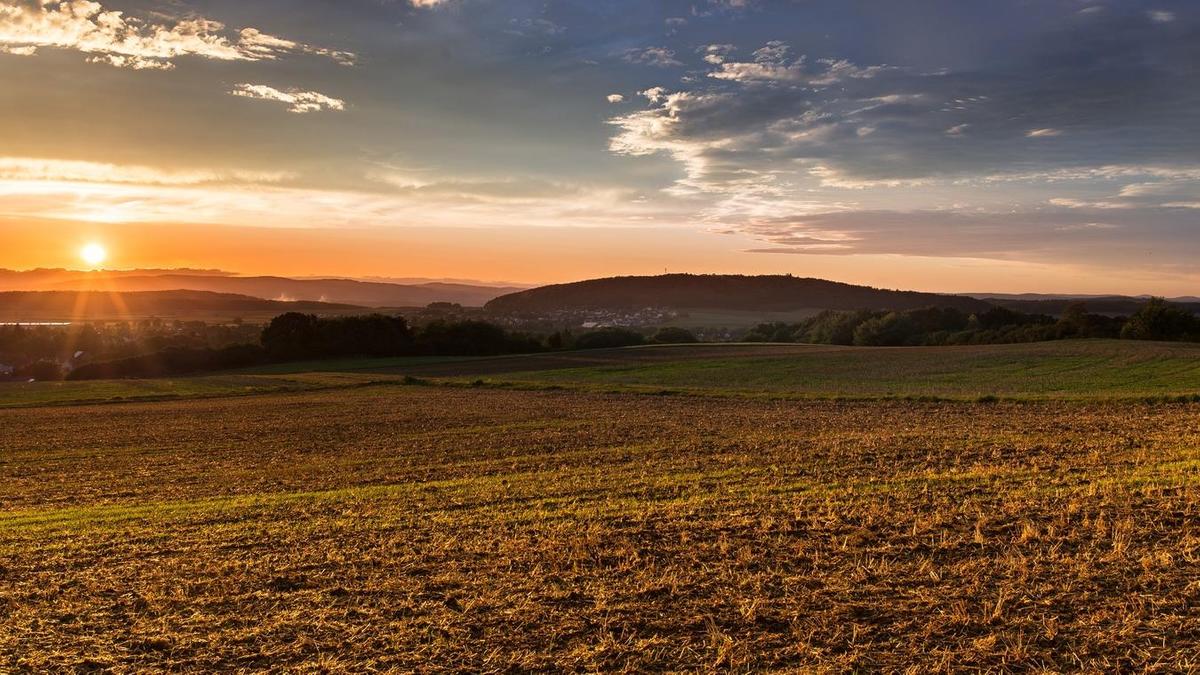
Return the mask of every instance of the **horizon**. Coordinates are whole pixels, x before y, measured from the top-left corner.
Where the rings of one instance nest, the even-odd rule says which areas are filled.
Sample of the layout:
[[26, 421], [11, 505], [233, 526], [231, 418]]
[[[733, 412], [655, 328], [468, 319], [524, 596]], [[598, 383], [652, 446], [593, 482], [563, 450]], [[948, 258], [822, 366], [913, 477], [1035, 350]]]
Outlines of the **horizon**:
[[165, 7], [144, 0], [60, 1], [0, 0], [0, 81], [10, 94], [0, 116], [10, 130], [0, 145], [0, 268], [70, 267], [86, 244], [105, 248], [107, 264], [127, 268], [221, 268], [245, 275], [499, 279], [522, 285], [671, 272], [795, 275], [922, 291], [1186, 296], [1200, 293], [1200, 181], [1197, 60], [1200, 8], [1182, 1], [1126, 2], [1075, 0], [981, 6], [934, 0], [891, 6], [857, 6], [836, 2], [785, 4], [762, 0], [578, 1], [405, 0], [387, 4], [186, 0]]
[[[340, 280], [401, 285], [442, 284], [525, 289], [551, 285], [569, 284], [608, 278], [630, 277], [647, 278], [672, 275], [707, 276], [786, 276], [816, 279], [849, 285], [864, 286], [886, 290], [907, 291], [976, 297], [990, 295], [1040, 295], [1056, 297], [1122, 297], [1139, 298], [1162, 297], [1168, 300], [1197, 298], [1193, 295], [1163, 296], [1151, 293], [1085, 293], [1068, 291], [1056, 292], [976, 290], [971, 291], [955, 290], [948, 291], [906, 287], [863, 284], [832, 278], [814, 277], [793, 273], [776, 273], [752, 274], [716, 272], [676, 271], [653, 274], [617, 274], [606, 277], [591, 277], [544, 283], [478, 279], [418, 277], [404, 278], [337, 274], [297, 276], [270, 274], [247, 274], [230, 270], [183, 268], [71, 268], [67, 267], [15, 269], [0, 267], [0, 273], [24, 274], [40, 272], [78, 274], [140, 274], [151, 277], [169, 275], [233, 278], [273, 277], [301, 281]], [[71, 292], [71, 289], [48, 288], [44, 289], [23, 289]], [[0, 291], [13, 290], [0, 286]]]

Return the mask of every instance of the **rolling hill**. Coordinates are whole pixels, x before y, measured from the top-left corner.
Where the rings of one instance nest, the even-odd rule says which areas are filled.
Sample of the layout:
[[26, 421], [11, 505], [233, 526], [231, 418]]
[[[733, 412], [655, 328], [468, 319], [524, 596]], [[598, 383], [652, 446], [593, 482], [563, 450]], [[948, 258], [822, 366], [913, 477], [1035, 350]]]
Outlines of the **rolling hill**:
[[185, 290], [116, 293], [101, 291], [20, 291], [0, 292], [0, 320], [29, 322], [34, 321], [101, 320], [155, 317], [181, 317], [192, 318], [214, 315], [230, 318], [243, 315], [266, 316], [292, 311], [326, 313], [367, 310], [354, 305], [304, 301], [284, 302], [234, 294]]
[[[1014, 299], [1000, 297], [987, 299], [988, 301], [1011, 310], [1032, 314], [1062, 315], [1071, 305], [1082, 304], [1088, 312], [1113, 316], [1127, 316], [1136, 312], [1149, 299], [1144, 297], [1118, 296], [1089, 296], [1091, 297], [1069, 298]], [[1200, 303], [1183, 299], [1172, 299], [1173, 303], [1195, 314], [1200, 314]]]
[[0, 270], [0, 290], [37, 290], [137, 292], [154, 291], [189, 290], [236, 294], [272, 300], [329, 302], [375, 307], [422, 307], [434, 302], [450, 302], [470, 306], [480, 306], [499, 295], [519, 290], [515, 287], [497, 287], [459, 283], [434, 282], [415, 284], [406, 284], [338, 278], [311, 278], [299, 279], [275, 276], [238, 276], [212, 270], [146, 270], [87, 272], [64, 270], [44, 270], [14, 271]]
[[811, 278], [803, 278], [786, 275], [764, 275], [760, 276], [670, 274], [657, 276], [638, 276], [616, 277], [545, 286], [503, 295], [485, 304], [487, 310], [500, 313], [541, 313], [566, 310], [623, 310], [649, 307], [679, 309], [721, 309], [747, 311], [782, 311], [805, 308], [846, 310], [859, 309], [885, 309], [904, 310], [933, 306], [953, 308], [971, 312], [988, 310], [992, 305], [986, 301], [970, 297], [908, 291], [888, 290]]

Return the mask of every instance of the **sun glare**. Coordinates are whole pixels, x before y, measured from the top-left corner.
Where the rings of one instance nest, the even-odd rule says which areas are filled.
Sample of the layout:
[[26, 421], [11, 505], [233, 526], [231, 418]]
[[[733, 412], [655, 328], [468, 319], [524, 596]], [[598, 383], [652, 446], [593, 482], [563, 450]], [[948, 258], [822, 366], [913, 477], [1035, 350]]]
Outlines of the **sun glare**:
[[94, 267], [103, 263], [107, 257], [107, 251], [103, 246], [97, 243], [89, 243], [80, 250], [80, 256], [83, 261], [90, 266]]

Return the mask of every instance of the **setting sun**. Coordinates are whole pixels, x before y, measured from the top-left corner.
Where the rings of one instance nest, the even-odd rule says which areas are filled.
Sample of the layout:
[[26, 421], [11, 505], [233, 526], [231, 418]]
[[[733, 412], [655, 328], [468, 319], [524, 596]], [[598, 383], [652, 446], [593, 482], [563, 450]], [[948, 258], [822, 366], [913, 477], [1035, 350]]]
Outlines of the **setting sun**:
[[80, 256], [83, 261], [91, 266], [97, 266], [103, 263], [107, 257], [107, 251], [103, 246], [97, 243], [89, 243], [80, 250]]

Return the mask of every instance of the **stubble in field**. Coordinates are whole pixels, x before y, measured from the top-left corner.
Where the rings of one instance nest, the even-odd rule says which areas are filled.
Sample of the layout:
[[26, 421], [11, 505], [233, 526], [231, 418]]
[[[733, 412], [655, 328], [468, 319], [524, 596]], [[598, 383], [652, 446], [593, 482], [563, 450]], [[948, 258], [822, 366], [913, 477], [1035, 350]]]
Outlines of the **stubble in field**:
[[0, 666], [11, 668], [398, 670], [628, 669], [900, 669], [1001, 668], [1186, 670], [1200, 667], [1200, 586], [1194, 575], [1200, 552], [1200, 407], [1193, 404], [793, 402], [382, 386], [364, 389], [180, 402], [0, 411]]

